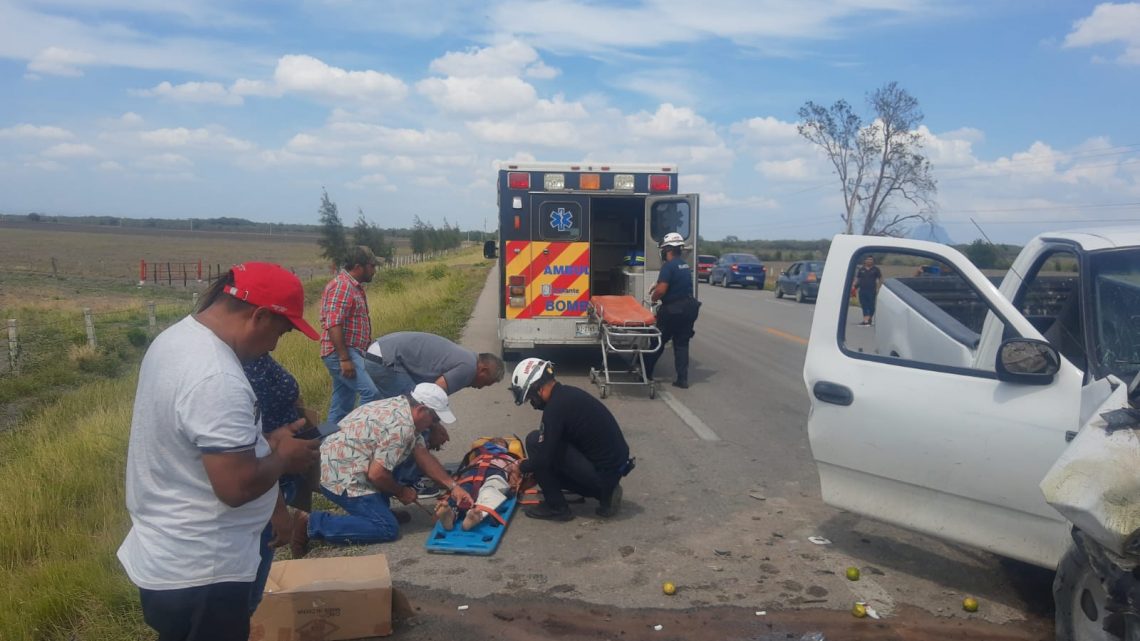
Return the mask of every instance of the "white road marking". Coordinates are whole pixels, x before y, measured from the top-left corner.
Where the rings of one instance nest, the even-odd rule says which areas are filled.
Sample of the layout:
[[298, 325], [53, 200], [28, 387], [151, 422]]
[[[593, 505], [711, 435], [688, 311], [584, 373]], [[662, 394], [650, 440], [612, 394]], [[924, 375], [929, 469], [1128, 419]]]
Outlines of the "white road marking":
[[708, 441], [720, 441], [720, 437], [689, 409], [673, 396], [670, 392], [662, 390], [658, 390], [658, 395], [675, 413], [683, 422], [687, 424], [700, 439]]

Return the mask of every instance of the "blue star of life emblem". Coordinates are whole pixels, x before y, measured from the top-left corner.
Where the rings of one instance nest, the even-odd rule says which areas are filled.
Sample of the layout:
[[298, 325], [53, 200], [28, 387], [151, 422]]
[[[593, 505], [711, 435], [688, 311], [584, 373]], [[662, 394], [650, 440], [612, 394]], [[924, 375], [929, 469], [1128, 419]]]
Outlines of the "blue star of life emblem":
[[551, 227], [563, 233], [573, 227], [573, 213], [561, 207], [556, 210], [551, 212], [550, 216], [551, 220]]

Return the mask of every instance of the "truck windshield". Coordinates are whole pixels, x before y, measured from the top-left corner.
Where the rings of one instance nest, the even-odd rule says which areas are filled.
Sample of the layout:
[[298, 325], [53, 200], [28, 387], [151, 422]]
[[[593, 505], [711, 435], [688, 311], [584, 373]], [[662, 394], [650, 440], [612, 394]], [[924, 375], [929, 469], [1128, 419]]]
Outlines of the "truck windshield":
[[1140, 371], [1140, 249], [1107, 250], [1090, 254], [1089, 262], [1092, 288], [1092, 305], [1095, 358], [1101, 372], [1114, 374], [1127, 383]]

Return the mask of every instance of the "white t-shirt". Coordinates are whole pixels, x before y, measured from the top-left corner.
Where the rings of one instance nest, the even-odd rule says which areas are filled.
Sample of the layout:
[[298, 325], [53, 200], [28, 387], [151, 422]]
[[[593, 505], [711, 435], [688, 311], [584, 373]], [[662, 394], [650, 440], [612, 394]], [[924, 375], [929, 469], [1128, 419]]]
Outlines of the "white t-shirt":
[[270, 447], [262, 435], [256, 399], [235, 353], [208, 328], [190, 315], [158, 335], [142, 360], [133, 414], [126, 471], [126, 501], [133, 525], [117, 554], [131, 580], [141, 588], [153, 590], [177, 589], [230, 581], [253, 581], [259, 562], [260, 535], [272, 513], [278, 493], [276, 484], [266, 494], [235, 509], [226, 505], [215, 495], [202, 462], [202, 453], [253, 450], [259, 458], [268, 455]]

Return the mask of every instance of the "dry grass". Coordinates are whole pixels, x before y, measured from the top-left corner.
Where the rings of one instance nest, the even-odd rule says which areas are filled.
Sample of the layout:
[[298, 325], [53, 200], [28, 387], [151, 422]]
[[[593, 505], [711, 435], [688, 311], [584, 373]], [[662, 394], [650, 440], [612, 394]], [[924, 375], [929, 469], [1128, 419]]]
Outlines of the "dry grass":
[[[130, 525], [124, 504], [124, 469], [135, 380], [130, 376], [86, 385], [60, 398], [14, 432], [0, 435], [0, 563], [5, 579], [0, 584], [0, 639], [7, 641], [123, 641], [152, 638], [141, 622], [136, 590], [129, 584], [114, 555]], [[430, 331], [456, 339], [472, 309], [489, 264], [475, 259], [471, 257], [454, 257], [444, 269], [437, 263], [383, 272], [369, 290], [375, 334], [401, 330]], [[318, 356], [317, 345], [292, 332], [280, 344], [275, 355], [295, 375], [310, 406], [325, 409], [329, 393], [329, 377]], [[307, 318], [316, 320], [316, 301], [311, 297]]]

